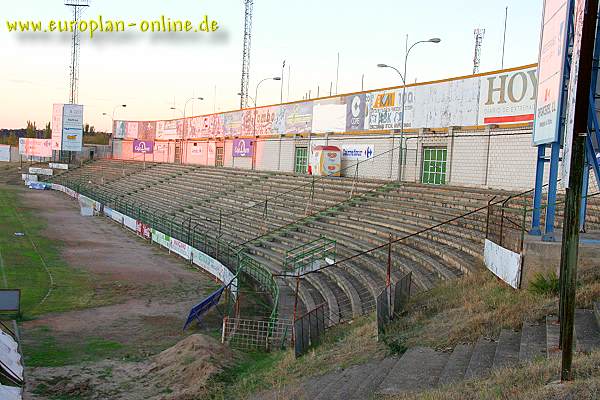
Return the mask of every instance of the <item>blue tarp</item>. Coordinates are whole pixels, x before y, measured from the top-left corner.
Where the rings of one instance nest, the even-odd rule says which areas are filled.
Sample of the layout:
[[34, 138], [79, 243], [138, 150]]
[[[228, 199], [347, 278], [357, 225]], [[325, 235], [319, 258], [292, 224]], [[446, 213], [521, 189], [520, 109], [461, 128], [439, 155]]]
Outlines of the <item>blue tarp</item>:
[[47, 189], [49, 185], [43, 182], [30, 182], [29, 184], [29, 188], [39, 190], [45, 190]]
[[196, 305], [191, 309], [189, 313], [186, 321], [183, 328], [185, 330], [189, 325], [189, 324], [195, 320], [199, 321], [201, 316], [207, 312], [214, 306], [218, 304], [221, 296], [225, 289], [231, 285], [233, 281], [233, 279], [226, 285], [224, 285], [218, 289], [201, 302]]

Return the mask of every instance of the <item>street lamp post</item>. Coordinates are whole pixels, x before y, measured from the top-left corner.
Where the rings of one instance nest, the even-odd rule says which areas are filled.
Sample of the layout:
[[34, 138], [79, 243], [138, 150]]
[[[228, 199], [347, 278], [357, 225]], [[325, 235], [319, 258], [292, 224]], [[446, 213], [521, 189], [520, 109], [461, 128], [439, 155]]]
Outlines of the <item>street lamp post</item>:
[[441, 42], [441, 38], [432, 38], [428, 40], [417, 41], [408, 48], [408, 34], [406, 37], [406, 49], [404, 63], [404, 74], [400, 73], [398, 69], [392, 66], [385, 64], [378, 64], [377, 66], [381, 68], [390, 68], [396, 71], [400, 76], [403, 82], [402, 99], [401, 129], [400, 136], [400, 146], [398, 171], [398, 180], [401, 181], [402, 177], [403, 170], [402, 165], [404, 161], [403, 158], [404, 129], [405, 105], [406, 87], [407, 83], [406, 79], [407, 75], [407, 62], [409, 54], [413, 47], [420, 43], [436, 43], [436, 44]]
[[[258, 100], [258, 90], [260, 85], [264, 82], [268, 80], [279, 81], [281, 80], [281, 77], [271, 77], [261, 80], [257, 85], [255, 91], [254, 106], [253, 131], [253, 136], [256, 137], [256, 124]], [[254, 169], [255, 157], [255, 150], [251, 153], [253, 154], [252, 159], [252, 169]]]
[[187, 130], [186, 115], [186, 111], [187, 105], [190, 101], [195, 100], [199, 100], [201, 101], [205, 99], [202, 97], [193, 97], [191, 98], [190, 98], [185, 102], [183, 112], [183, 116], [184, 122], [183, 120], [184, 126], [184, 133], [183, 131], [184, 138], [186, 138]]

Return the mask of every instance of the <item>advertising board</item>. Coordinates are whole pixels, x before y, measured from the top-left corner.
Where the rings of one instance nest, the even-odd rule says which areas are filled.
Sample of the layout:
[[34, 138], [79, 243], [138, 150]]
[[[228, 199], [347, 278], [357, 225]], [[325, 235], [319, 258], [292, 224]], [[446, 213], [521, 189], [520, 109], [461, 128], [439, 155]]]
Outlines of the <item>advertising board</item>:
[[254, 152], [254, 141], [250, 139], [234, 139], [232, 149], [232, 153], [233, 157], [251, 157]]
[[52, 150], [61, 150], [62, 138], [63, 116], [63, 104], [53, 104], [52, 118], [51, 127], [52, 132], [51, 135], [52, 144], [51, 146]]
[[372, 144], [342, 144], [342, 151], [341, 156], [342, 160], [347, 160], [364, 161], [373, 158], [375, 154], [375, 146]]
[[567, 19], [570, 7], [570, 0], [545, 0], [544, 7], [537, 74], [538, 78], [538, 86], [537, 90], [535, 120], [533, 135], [533, 143], [537, 145], [558, 141], [560, 124], [560, 106], [562, 102], [564, 81], [564, 71], [568, 31]]
[[65, 104], [63, 107], [63, 112], [62, 141], [61, 150], [66, 151], [73, 151], [78, 152], [82, 150], [83, 140], [83, 106], [75, 104]]
[[40, 157], [52, 157], [51, 140], [52, 139], [50, 139], [19, 138], [19, 153], [20, 155]]
[[11, 158], [11, 146], [9, 145], [0, 145], [0, 161], [10, 162]]
[[133, 153], [153, 154], [154, 145], [154, 142], [150, 141], [145, 141], [136, 139], [132, 142], [133, 146]]

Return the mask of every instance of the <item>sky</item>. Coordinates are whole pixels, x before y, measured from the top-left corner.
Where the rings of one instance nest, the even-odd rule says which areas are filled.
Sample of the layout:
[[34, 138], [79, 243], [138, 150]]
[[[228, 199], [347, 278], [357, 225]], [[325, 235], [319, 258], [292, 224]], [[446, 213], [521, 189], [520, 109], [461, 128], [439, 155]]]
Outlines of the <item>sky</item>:
[[[249, 95], [255, 96], [257, 83], [264, 78], [281, 75], [284, 59], [283, 101], [301, 100], [310, 91], [311, 97], [329, 95], [330, 86], [336, 94], [336, 66], [339, 52], [339, 70], [337, 94], [400, 85], [402, 80], [393, 70], [377, 68], [379, 62], [403, 68], [406, 34], [410, 43], [435, 37], [441, 38], [441, 44], [423, 43], [413, 49], [408, 60], [407, 82], [420, 82], [472, 74], [474, 49], [474, 28], [484, 28], [480, 72], [501, 69], [505, 7], [508, 11], [504, 67], [508, 68], [537, 62], [540, 28], [543, 0], [371, 0], [254, 0]], [[186, 116], [238, 109], [239, 105], [244, 18], [243, 0], [91, 0], [83, 15], [84, 20], [103, 18], [138, 23], [142, 20], [155, 20], [163, 16], [173, 19], [187, 19], [198, 25], [207, 14], [209, 21], [218, 21], [219, 29], [212, 33], [143, 33], [138, 31], [98, 33], [92, 38], [82, 33], [80, 60], [79, 103], [84, 105], [84, 120], [100, 130], [110, 130], [113, 111], [115, 119], [152, 120], [180, 117], [188, 98], [204, 97], [187, 103]], [[18, 2], [3, 1], [0, 5], [0, 47], [5, 55], [0, 60], [0, 93], [4, 94], [0, 114], [0, 128], [22, 128], [29, 119], [41, 127], [51, 120], [52, 103], [68, 103], [71, 34], [67, 32], [16, 33], [8, 31], [7, 21], [24, 20], [39, 20], [46, 24], [51, 20], [69, 20], [73, 18], [64, 0], [26, 0]], [[280, 103], [282, 82], [267, 81], [260, 85], [258, 105]]]

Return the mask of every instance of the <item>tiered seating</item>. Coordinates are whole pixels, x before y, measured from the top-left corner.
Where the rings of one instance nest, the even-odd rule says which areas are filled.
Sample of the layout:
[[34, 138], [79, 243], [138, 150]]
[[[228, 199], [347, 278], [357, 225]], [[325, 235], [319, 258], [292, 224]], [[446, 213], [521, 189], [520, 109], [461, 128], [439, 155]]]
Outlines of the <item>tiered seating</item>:
[[[99, 185], [113, 181], [140, 171], [144, 169], [143, 163], [124, 161], [98, 160], [71, 169], [67, 172], [55, 176], [48, 180], [62, 185], [68, 180], [72, 182], [76, 182]], [[154, 165], [147, 162], [146, 167], [150, 168]]]
[[[509, 196], [507, 192], [409, 184], [400, 185], [388, 182], [347, 178], [316, 179], [309, 176], [294, 176], [290, 174], [167, 164], [158, 164], [142, 170], [142, 163], [97, 161], [72, 171], [59, 179], [89, 181], [110, 199], [116, 198], [142, 207], [148, 212], [164, 216], [174, 223], [196, 228], [231, 243], [244, 246], [253, 257], [274, 273], [281, 273], [287, 251], [322, 236], [336, 240], [338, 260], [389, 242], [390, 238], [400, 238], [485, 205], [492, 196]], [[411, 270], [417, 289], [429, 289], [442, 279], [450, 279], [469, 272], [481, 264], [486, 215], [483, 211], [427, 233], [411, 237], [393, 245], [391, 249], [393, 280]], [[308, 275], [299, 284], [300, 313], [326, 302], [329, 320], [334, 324], [374, 309], [374, 300], [385, 284], [388, 252], [384, 248]], [[291, 319], [296, 279], [279, 279], [281, 291], [280, 316]], [[103, 183], [97, 179], [103, 174], [105, 178]], [[326, 209], [310, 218], [304, 217]], [[123, 173], [125, 164], [129, 173]]]

